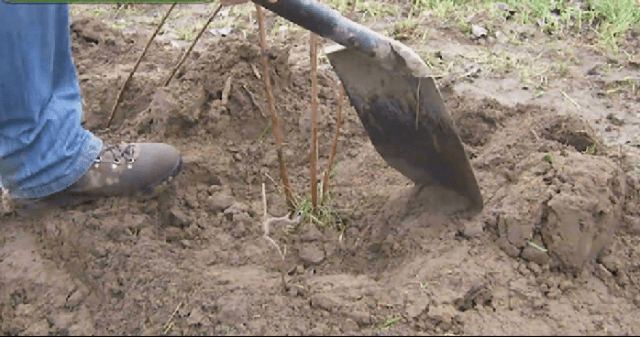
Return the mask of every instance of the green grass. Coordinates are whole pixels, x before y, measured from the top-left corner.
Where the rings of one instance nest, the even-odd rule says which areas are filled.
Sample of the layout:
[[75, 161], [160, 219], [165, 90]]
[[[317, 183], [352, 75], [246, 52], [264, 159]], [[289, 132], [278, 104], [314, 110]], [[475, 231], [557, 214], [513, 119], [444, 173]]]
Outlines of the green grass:
[[180, 26], [182, 27], [177, 27], [175, 28], [176, 34], [177, 34], [179, 39], [187, 41], [193, 41], [198, 32], [201, 28], [202, 27], [186, 26]]
[[[317, 186], [318, 192], [318, 206], [316, 212], [313, 212], [313, 209], [310, 195], [304, 194], [306, 195], [294, 197], [294, 204], [297, 214], [302, 217], [302, 221], [312, 223], [319, 226], [328, 227], [339, 232], [343, 232], [347, 229], [345, 225], [341, 220], [341, 219], [332, 207], [332, 196], [329, 189], [326, 196], [324, 196], [324, 202], [320, 203], [323, 199], [322, 190], [323, 186], [322, 181], [319, 181]], [[330, 182], [337, 173], [337, 165], [334, 165], [330, 173]]]
[[396, 323], [400, 320], [398, 317], [394, 317], [389, 319], [379, 326], [380, 329], [385, 329]]
[[[429, 37], [421, 26], [426, 16], [434, 16], [452, 24], [458, 25], [462, 31], [470, 31], [470, 26], [467, 21], [472, 15], [484, 12], [489, 13], [489, 18], [482, 23], [491, 33], [495, 33], [494, 28], [499, 29], [499, 24], [508, 18], [524, 25], [533, 25], [547, 34], [588, 34], [596, 36], [600, 46], [617, 52], [620, 41], [630, 29], [640, 30], [640, 0], [583, 0], [581, 4], [558, 0], [383, 0], [327, 0], [325, 4], [345, 14], [350, 12], [355, 1], [356, 19], [361, 22], [396, 18], [390, 29], [390, 34], [402, 40], [423, 40]], [[237, 26], [239, 17], [247, 19], [255, 15], [253, 5], [245, 4], [229, 8], [229, 15], [222, 19], [214, 20], [213, 27], [229, 25], [241, 30], [246, 28]], [[76, 14], [81, 11], [87, 14], [99, 17], [105, 17], [106, 8], [96, 6], [88, 10], [75, 6], [71, 6], [72, 13]], [[138, 13], [136, 5], [122, 7], [118, 9], [120, 17]], [[168, 22], [174, 21], [190, 10], [187, 8], [176, 11], [170, 15]], [[280, 18], [277, 25], [287, 25], [290, 33], [295, 33], [298, 27]], [[496, 3], [506, 3], [514, 12], [504, 11], [497, 8]], [[186, 40], [192, 33], [184, 31]], [[114, 3], [113, 10], [117, 7]]]
[[[572, 34], [595, 33], [602, 47], [617, 49], [620, 40], [629, 29], [640, 29], [640, 0], [584, 0], [582, 7], [575, 3], [557, 0], [416, 0], [400, 1], [330, 0], [329, 5], [345, 14], [351, 10], [353, 1], [356, 1], [356, 10], [360, 20], [373, 20], [391, 16], [396, 18], [395, 34], [400, 30], [400, 38], [407, 38], [405, 30], [420, 32], [410, 20], [420, 18], [426, 15], [431, 15], [458, 25], [464, 30], [469, 29], [467, 19], [473, 15], [485, 11], [490, 14], [490, 19], [482, 22], [490, 30], [495, 23], [509, 18], [523, 25], [534, 25], [547, 34]], [[515, 13], [498, 9], [496, 3], [506, 3]]]

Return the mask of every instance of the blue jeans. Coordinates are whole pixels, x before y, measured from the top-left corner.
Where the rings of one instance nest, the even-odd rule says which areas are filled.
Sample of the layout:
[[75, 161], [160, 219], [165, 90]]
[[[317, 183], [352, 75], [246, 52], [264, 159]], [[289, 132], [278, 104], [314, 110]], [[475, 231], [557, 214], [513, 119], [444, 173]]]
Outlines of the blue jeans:
[[11, 4], [0, 1], [0, 185], [9, 191], [12, 198], [38, 198], [64, 190], [82, 177], [90, 168], [102, 148], [102, 141], [80, 125], [82, 112], [80, 89], [71, 52], [68, 4]]

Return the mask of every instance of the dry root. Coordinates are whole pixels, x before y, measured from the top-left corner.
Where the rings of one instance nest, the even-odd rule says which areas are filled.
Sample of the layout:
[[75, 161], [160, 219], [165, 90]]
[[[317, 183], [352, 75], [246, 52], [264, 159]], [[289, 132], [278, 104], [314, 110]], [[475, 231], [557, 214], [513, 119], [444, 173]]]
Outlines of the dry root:
[[262, 187], [262, 194], [264, 213], [262, 226], [264, 231], [263, 238], [276, 248], [278, 254], [281, 259], [281, 263], [280, 267], [281, 271], [281, 278], [284, 291], [286, 292], [288, 289], [285, 278], [286, 268], [286, 245], [281, 249], [274, 239], [270, 237], [270, 230], [273, 224], [283, 221], [289, 226], [295, 224], [295, 221], [290, 219], [291, 211], [286, 215], [282, 217], [270, 217], [268, 213], [266, 197], [265, 185], [263, 182]]

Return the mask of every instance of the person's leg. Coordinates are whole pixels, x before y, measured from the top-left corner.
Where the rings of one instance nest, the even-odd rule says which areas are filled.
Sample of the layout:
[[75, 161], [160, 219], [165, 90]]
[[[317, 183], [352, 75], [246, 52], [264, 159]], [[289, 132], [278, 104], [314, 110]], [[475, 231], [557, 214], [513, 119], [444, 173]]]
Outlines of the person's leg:
[[13, 198], [39, 198], [62, 190], [70, 186], [88, 171], [102, 148], [102, 141], [81, 127], [81, 104], [80, 91], [71, 54], [68, 9], [67, 4], [12, 4], [0, 2], [0, 101], [0, 180]]
[[12, 4], [0, 2], [0, 183], [14, 199], [45, 201], [57, 205], [63, 205], [70, 199], [82, 199], [113, 196], [148, 195], [154, 194], [182, 170], [182, 157], [173, 146], [157, 143], [137, 143], [122, 145], [103, 145], [102, 141], [81, 126], [81, 103], [80, 90], [71, 54], [68, 4]]

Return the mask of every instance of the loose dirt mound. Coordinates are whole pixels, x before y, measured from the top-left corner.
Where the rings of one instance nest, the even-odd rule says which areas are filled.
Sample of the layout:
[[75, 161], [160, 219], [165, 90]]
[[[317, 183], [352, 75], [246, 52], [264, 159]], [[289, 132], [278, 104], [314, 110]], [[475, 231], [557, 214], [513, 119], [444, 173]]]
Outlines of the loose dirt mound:
[[[167, 89], [159, 86], [180, 55], [154, 46], [124, 99], [118, 129], [102, 136], [109, 140], [147, 140], [174, 143], [184, 154], [185, 169], [174, 190], [150, 200], [104, 200], [69, 211], [52, 213], [35, 221], [4, 214], [0, 233], [0, 330], [4, 334], [455, 334], [574, 334], [639, 333], [634, 298], [640, 279], [638, 236], [632, 232], [639, 218], [636, 175], [626, 171], [622, 157], [603, 147], [584, 120], [531, 106], [506, 107], [493, 100], [459, 96], [443, 83], [443, 94], [461, 132], [485, 199], [485, 211], [472, 217], [441, 206], [449, 203], [432, 189], [415, 190], [406, 179], [386, 165], [369, 142], [354, 111], [347, 108], [330, 204], [341, 221], [341, 230], [306, 222], [294, 229], [287, 220], [272, 224], [271, 236], [286, 254], [284, 262], [263, 235], [261, 185], [266, 183], [270, 215], [285, 215], [283, 198], [278, 189], [279, 176], [262, 80], [257, 37], [232, 36], [211, 39], [209, 49], [192, 55]], [[74, 49], [81, 76], [91, 76], [82, 82], [88, 126], [95, 129], [106, 122], [108, 110], [138, 52], [124, 38], [91, 38], [91, 31], [116, 34], [90, 20], [74, 22]], [[275, 95], [286, 137], [286, 158], [291, 180], [297, 193], [308, 194], [308, 139], [309, 73], [294, 62], [301, 57], [282, 47], [269, 49]], [[327, 160], [329, 140], [335, 126], [336, 78], [326, 69], [320, 72], [320, 165]], [[101, 57], [87, 45], [97, 39]]]

